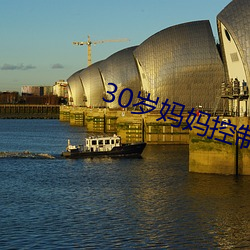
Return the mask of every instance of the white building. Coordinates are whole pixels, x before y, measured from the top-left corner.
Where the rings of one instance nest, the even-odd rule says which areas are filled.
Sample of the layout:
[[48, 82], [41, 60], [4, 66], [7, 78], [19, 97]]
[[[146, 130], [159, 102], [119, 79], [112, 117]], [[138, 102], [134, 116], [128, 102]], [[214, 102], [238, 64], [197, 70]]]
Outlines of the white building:
[[67, 98], [68, 96], [68, 92], [67, 87], [68, 89], [68, 85], [67, 81], [61, 80], [60, 80], [56, 82], [55, 83], [53, 86], [53, 95], [57, 95], [58, 97], [62, 97]]

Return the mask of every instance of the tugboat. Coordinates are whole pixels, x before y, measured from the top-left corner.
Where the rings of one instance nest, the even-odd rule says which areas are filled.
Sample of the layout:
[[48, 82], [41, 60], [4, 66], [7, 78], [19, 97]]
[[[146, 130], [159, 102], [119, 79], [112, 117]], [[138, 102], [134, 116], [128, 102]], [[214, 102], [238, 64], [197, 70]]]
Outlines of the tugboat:
[[147, 143], [143, 142], [124, 144], [121, 143], [121, 138], [116, 135], [112, 136], [91, 136], [85, 139], [85, 145], [71, 145], [70, 140], [68, 140], [68, 145], [65, 152], [62, 152], [62, 156], [66, 158], [82, 158], [103, 157], [107, 156], [110, 157], [119, 157], [130, 156], [137, 157], [141, 155]]

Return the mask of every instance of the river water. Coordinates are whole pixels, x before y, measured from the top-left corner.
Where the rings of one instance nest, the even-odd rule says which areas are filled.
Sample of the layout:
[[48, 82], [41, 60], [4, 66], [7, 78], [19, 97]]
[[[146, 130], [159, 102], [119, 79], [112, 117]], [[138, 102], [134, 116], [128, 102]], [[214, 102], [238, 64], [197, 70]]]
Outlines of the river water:
[[73, 160], [60, 158], [60, 154], [65, 148], [69, 137], [73, 143], [79, 144], [86, 135], [85, 129], [80, 127], [72, 127], [57, 120], [0, 120], [0, 249], [232, 249], [236, 248], [250, 249], [250, 177], [242, 177], [194, 174], [188, 172], [188, 146], [148, 145], [144, 151], [142, 159], [113, 159], [109, 158], [97, 159], [83, 159]]

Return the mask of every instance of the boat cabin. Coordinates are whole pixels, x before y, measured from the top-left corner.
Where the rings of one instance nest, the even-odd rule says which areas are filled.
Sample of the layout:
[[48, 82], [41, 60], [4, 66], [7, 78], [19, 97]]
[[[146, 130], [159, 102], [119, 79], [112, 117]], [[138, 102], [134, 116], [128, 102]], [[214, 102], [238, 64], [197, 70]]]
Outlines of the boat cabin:
[[121, 138], [115, 135], [113, 136], [94, 137], [90, 137], [86, 138], [86, 146], [85, 144], [86, 151], [94, 152], [103, 151], [111, 151], [114, 147], [118, 147], [121, 146]]

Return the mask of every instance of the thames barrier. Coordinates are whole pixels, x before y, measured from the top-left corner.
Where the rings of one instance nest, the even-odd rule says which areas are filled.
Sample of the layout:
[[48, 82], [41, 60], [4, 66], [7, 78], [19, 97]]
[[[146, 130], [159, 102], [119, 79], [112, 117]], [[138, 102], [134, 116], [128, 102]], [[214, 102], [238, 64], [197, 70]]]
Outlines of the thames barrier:
[[[190, 160], [189, 170], [193, 172], [206, 173], [231, 174], [239, 175], [244, 174], [249, 175], [248, 138], [243, 139], [247, 145], [241, 146], [240, 124], [248, 126], [250, 114], [250, 106], [248, 88], [250, 81], [250, 24], [250, 9], [249, 0], [233, 0], [217, 15], [216, 19], [218, 38], [216, 42], [209, 19], [177, 24], [159, 31], [149, 37], [138, 45], [126, 48], [116, 52], [105, 59], [78, 70], [67, 79], [69, 92], [69, 103], [72, 107], [72, 111], [62, 108], [60, 114], [60, 120], [67, 120], [73, 125], [84, 124], [88, 131], [96, 132], [101, 131], [119, 133], [125, 142], [144, 140], [149, 144], [188, 144]], [[160, 111], [167, 101], [171, 104], [185, 105], [186, 110], [199, 109], [210, 114], [210, 122], [216, 120], [219, 114], [221, 124], [226, 122], [222, 119], [229, 119], [238, 127], [230, 135], [228, 129], [232, 132], [229, 123], [221, 130], [207, 130], [214, 135], [198, 136], [194, 133], [195, 129], [184, 129], [187, 123], [188, 114], [183, 115], [182, 125], [175, 127], [167, 120], [157, 120], [156, 110]], [[155, 105], [155, 110], [146, 114], [132, 114], [120, 108], [131, 110], [140, 104], [149, 108]], [[195, 119], [194, 124], [199, 124], [205, 118], [202, 114]], [[219, 141], [224, 132], [225, 137], [232, 141]], [[89, 107], [84, 109], [79, 107]]]
[[[117, 133], [122, 139], [123, 143], [143, 141], [149, 144], [166, 144], [189, 145], [189, 172], [225, 174], [226, 175], [250, 175], [250, 156], [249, 147], [240, 148], [238, 141], [236, 132], [230, 139], [231, 146], [222, 142], [225, 133], [230, 133], [230, 127], [226, 125], [223, 129], [224, 134], [221, 134], [219, 130], [214, 133], [212, 139], [208, 139], [211, 134], [210, 128], [206, 137], [199, 136], [200, 130], [197, 128], [201, 123], [206, 124], [206, 117], [200, 117], [200, 120], [196, 117], [193, 123], [192, 128], [183, 130], [187, 125], [187, 114], [183, 116], [183, 122], [178, 128], [171, 126], [171, 119], [164, 122], [155, 121], [160, 116], [156, 112], [141, 115], [133, 114], [129, 111], [123, 110], [114, 110], [91, 108], [61, 106], [60, 111], [60, 121], [64, 122], [68, 122], [73, 126], [85, 126], [88, 133]], [[219, 123], [229, 119], [238, 128], [244, 125], [246, 126], [250, 124], [250, 117], [230, 117], [224, 118], [222, 117], [218, 119]], [[209, 126], [214, 117], [213, 116], [207, 126]], [[245, 144], [250, 140], [246, 140]]]
[[90, 133], [115, 133], [119, 135], [124, 143], [144, 141], [150, 144], [188, 144], [189, 138], [189, 130], [182, 130], [184, 123], [178, 128], [173, 127], [170, 120], [165, 122], [157, 122], [156, 119], [160, 116], [156, 113], [150, 113], [142, 115], [133, 114], [129, 111], [123, 110], [115, 110], [92, 108], [71, 107], [61, 106], [60, 111], [60, 121], [64, 121], [68, 122], [73, 126], [86, 126], [87, 131]]

